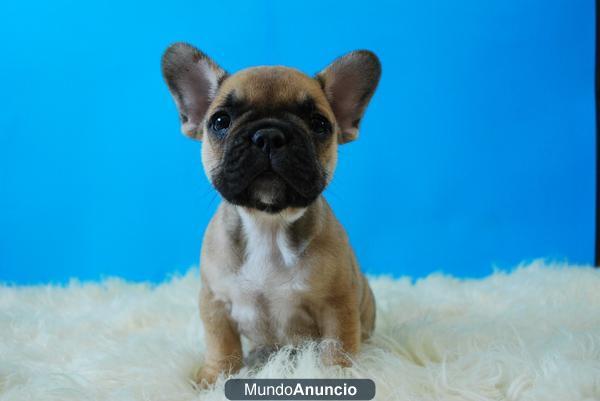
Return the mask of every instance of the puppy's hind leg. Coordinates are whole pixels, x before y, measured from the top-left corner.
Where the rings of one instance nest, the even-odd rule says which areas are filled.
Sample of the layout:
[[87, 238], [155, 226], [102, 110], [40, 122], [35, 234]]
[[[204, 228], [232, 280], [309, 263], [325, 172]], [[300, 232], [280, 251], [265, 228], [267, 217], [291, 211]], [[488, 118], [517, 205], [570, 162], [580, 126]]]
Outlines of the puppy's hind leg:
[[375, 328], [376, 310], [376, 305], [374, 296], [367, 279], [363, 276], [363, 286], [362, 297], [360, 307], [361, 333], [361, 340], [365, 341], [370, 338]]

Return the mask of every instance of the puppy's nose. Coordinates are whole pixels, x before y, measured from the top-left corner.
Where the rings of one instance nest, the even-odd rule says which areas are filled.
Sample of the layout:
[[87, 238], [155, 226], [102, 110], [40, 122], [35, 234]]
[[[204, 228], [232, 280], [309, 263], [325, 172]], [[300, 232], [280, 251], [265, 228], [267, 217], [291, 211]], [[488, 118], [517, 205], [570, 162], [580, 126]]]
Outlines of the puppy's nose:
[[260, 148], [267, 154], [269, 154], [273, 151], [281, 148], [285, 146], [287, 140], [283, 132], [276, 128], [263, 128], [258, 130], [253, 134], [251, 139], [254, 144]]

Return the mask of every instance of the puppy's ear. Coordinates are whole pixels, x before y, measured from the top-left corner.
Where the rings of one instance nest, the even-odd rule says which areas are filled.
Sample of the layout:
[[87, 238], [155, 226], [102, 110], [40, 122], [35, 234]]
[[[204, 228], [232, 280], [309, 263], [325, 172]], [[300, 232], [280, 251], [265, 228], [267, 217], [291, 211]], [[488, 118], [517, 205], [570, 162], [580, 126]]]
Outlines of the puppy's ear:
[[338, 58], [316, 76], [326, 94], [341, 130], [340, 135], [338, 139], [339, 143], [347, 143], [357, 138], [359, 124], [368, 103], [375, 91], [381, 74], [381, 66], [378, 58], [373, 52], [366, 50], [357, 50]]
[[202, 135], [202, 124], [205, 114], [214, 98], [220, 83], [228, 74], [206, 55], [194, 47], [184, 43], [175, 43], [166, 50], [162, 58], [162, 74], [177, 105], [182, 125], [181, 129], [184, 134], [192, 138], [201, 139]]

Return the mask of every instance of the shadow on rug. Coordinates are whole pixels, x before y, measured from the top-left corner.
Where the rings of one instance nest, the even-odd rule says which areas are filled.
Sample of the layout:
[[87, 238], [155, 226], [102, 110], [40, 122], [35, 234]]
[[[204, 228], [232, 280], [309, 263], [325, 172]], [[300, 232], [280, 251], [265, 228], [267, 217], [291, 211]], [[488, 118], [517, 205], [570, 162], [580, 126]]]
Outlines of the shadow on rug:
[[[314, 344], [295, 351], [295, 363], [290, 363], [289, 349], [282, 350], [258, 371], [243, 370], [234, 377], [298, 378], [366, 377], [375, 380], [378, 400], [539, 400], [567, 401], [600, 399], [600, 271], [578, 266], [550, 265], [537, 262], [508, 273], [499, 272], [483, 280], [460, 280], [439, 274], [412, 283], [410, 279], [370, 278], [377, 301], [378, 313], [375, 335], [356, 358], [354, 366], [348, 369], [320, 367]], [[197, 307], [199, 280], [195, 269], [158, 286], [129, 283], [114, 278], [99, 284], [72, 283], [68, 286], [0, 287], [0, 400], [63, 400], [223, 400], [223, 377], [212, 390], [199, 391], [190, 382], [203, 360], [203, 341]]]

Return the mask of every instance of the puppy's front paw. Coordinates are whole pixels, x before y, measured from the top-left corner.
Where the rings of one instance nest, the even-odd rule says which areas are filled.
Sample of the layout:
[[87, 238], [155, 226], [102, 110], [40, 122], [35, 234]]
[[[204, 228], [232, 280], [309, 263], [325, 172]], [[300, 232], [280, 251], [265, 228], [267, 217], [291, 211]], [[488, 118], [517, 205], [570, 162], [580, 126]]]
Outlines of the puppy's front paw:
[[234, 354], [233, 356], [213, 362], [209, 358], [196, 374], [195, 381], [199, 387], [204, 389], [211, 386], [218, 378], [221, 374], [228, 375], [235, 373], [241, 369], [242, 365], [241, 358]]
[[220, 370], [213, 367], [207, 366], [203, 366], [198, 372], [195, 377], [195, 381], [201, 389], [205, 389], [209, 387], [216, 382], [221, 372]]
[[322, 344], [320, 353], [321, 363], [326, 366], [352, 367], [352, 361], [350, 357], [343, 349], [338, 343], [328, 341]]
[[326, 366], [339, 366], [344, 368], [352, 366], [352, 361], [346, 353], [340, 352], [334, 353], [325, 353], [321, 354], [321, 362]]

